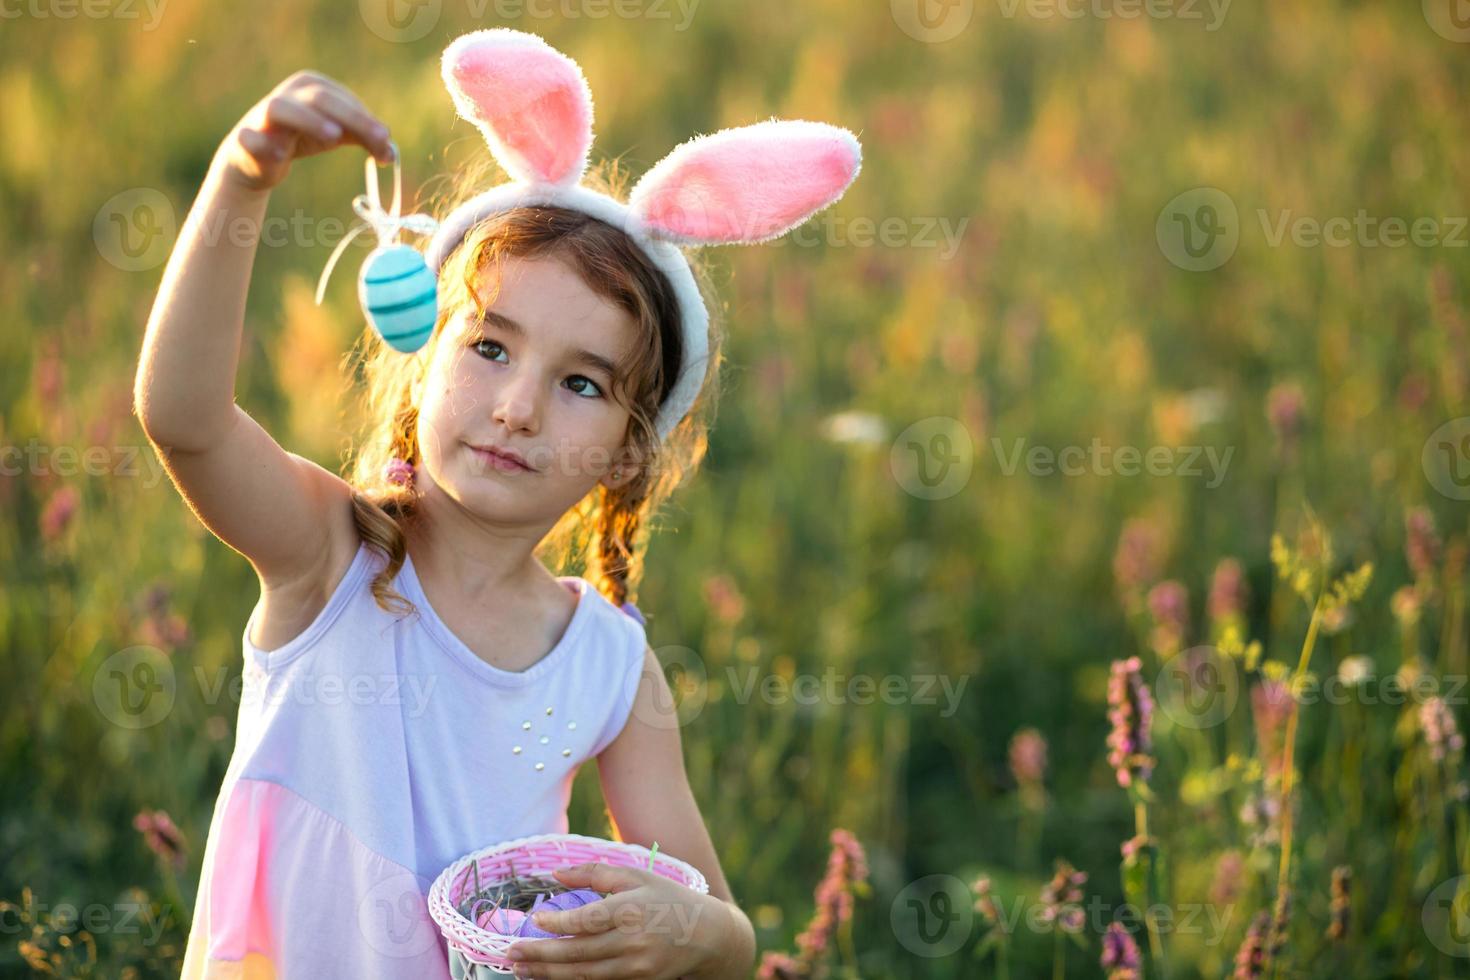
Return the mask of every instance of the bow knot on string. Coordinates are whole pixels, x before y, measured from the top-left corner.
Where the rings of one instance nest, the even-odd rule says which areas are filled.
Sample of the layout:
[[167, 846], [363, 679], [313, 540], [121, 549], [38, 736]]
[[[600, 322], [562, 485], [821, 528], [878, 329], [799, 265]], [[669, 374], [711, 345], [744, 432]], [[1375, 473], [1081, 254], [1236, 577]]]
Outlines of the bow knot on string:
[[370, 156], [365, 160], [366, 193], [358, 195], [352, 200], [352, 208], [361, 220], [346, 234], [333, 251], [319, 279], [315, 301], [319, 306], [322, 301], [326, 284], [335, 265], [346, 248], [360, 232], [372, 229], [376, 234], [379, 248], [394, 244], [402, 230], [425, 236], [431, 235], [438, 229], [438, 222], [427, 213], [401, 214], [402, 194], [402, 180], [400, 156], [396, 144], [390, 143], [393, 155], [394, 185], [391, 207], [385, 211], [382, 206], [375, 159]]

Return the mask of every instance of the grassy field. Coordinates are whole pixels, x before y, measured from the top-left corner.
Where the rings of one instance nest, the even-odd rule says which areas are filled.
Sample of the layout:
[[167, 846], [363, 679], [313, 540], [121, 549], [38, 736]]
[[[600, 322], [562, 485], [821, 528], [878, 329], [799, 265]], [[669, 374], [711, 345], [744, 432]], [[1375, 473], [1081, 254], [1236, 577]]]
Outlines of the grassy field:
[[[859, 133], [865, 168], [842, 201], [779, 244], [713, 252], [730, 340], [727, 386], [705, 467], [662, 518], [636, 599], [684, 700], [686, 766], [735, 893], [756, 923], [769, 975], [850, 977], [1102, 976], [1139, 952], [1143, 977], [1470, 977], [1470, 813], [1466, 801], [1466, 560], [1470, 489], [1470, 149], [1463, 126], [1470, 49], [1449, 4], [1103, 2], [677, 2], [423, 3], [392, 20], [375, 3], [85, 5], [27, 0], [0, 23], [0, 237], [0, 464], [0, 974], [177, 976], [211, 810], [233, 741], [242, 626], [259, 593], [250, 565], [203, 530], [171, 488], [130, 410], [132, 375], [164, 260], [217, 144], [243, 112], [286, 75], [309, 66], [344, 82], [394, 129], [409, 186], [429, 195], [448, 170], [485, 154], [479, 135], [455, 116], [438, 74], [438, 52], [462, 30], [503, 25], [539, 33], [582, 63], [597, 101], [595, 152], [640, 173], [688, 135], [775, 116], [829, 120]], [[314, 283], [361, 187], [361, 154], [347, 150], [300, 163], [270, 202], [279, 237], [262, 245], [252, 282], [237, 400], [286, 446], [337, 471], [355, 424], [339, 362], [363, 327], [345, 265], [319, 308]], [[169, 709], [145, 724], [115, 711], [102, 665], [142, 645], [166, 667]], [[591, 769], [578, 778], [571, 829], [601, 835], [608, 827]]]

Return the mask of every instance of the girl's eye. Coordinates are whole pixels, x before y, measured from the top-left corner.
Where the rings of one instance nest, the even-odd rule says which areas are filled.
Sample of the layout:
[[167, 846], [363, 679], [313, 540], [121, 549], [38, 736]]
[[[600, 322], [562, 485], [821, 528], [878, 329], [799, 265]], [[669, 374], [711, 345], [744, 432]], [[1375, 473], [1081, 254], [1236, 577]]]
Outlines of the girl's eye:
[[[602, 398], [603, 394], [599, 386], [593, 380], [581, 375], [574, 375], [567, 379], [568, 387], [576, 393], [589, 398]], [[504, 348], [498, 343], [492, 340], [482, 338], [473, 344], [472, 348], [488, 359], [494, 361], [499, 361], [498, 354], [504, 353]], [[491, 349], [487, 354], [486, 348]]]
[[[603, 397], [600, 388], [590, 379], [584, 376], [576, 375], [568, 379], [569, 386], [578, 382], [584, 382], [588, 387], [580, 389], [574, 387], [572, 390], [587, 397], [598, 398]], [[591, 394], [586, 393], [590, 390]]]
[[[482, 348], [489, 347], [502, 351], [504, 350], [499, 344], [492, 340], [482, 339], [475, 342], [471, 347], [486, 357]], [[491, 355], [487, 359], [495, 360], [495, 356]]]

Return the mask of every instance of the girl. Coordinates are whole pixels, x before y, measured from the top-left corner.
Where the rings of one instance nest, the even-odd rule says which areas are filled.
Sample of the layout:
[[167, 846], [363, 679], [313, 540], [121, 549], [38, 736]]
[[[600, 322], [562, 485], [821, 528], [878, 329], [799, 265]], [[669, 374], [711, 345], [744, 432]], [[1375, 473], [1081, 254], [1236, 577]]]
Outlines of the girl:
[[[206, 228], [260, 227], [270, 194], [295, 161], [351, 142], [396, 165], [388, 131], [345, 86], [312, 71], [293, 74], [246, 114], [219, 147], [166, 269], [144, 340], [134, 395], [139, 419], [191, 510], [258, 572], [262, 594], [243, 631], [244, 679], [236, 745], [213, 814], [183, 976], [447, 978], [446, 948], [424, 904], [431, 881], [461, 854], [521, 835], [563, 832], [573, 774], [593, 757], [616, 836], [684, 858], [708, 878], [708, 896], [649, 872], [592, 865], [558, 871], [564, 884], [609, 895], [578, 910], [538, 914], [536, 924], [566, 937], [523, 942], [511, 949], [518, 975], [553, 978], [750, 977], [756, 952], [752, 926], [733, 898], [687, 782], [671, 695], [629, 593], [649, 516], [702, 457], [721, 348], [680, 250], [654, 241], [749, 242], [780, 234], [837, 198], [858, 172], [857, 144], [845, 130], [823, 144], [740, 131], [714, 155], [670, 155], [633, 225], [581, 183], [591, 136], [591, 97], [576, 65], [532, 35], [498, 29], [465, 35], [445, 50], [445, 79], [461, 113], [482, 128], [501, 167], [543, 190], [541, 202], [489, 207], [483, 196], [455, 206], [428, 248], [438, 305], [426, 343], [410, 352], [368, 336], [361, 361], [370, 426], [346, 480], [282, 448], [234, 402], [233, 384], [255, 241], [206, 239]], [[551, 575], [541, 558], [581, 547], [590, 578]], [[763, 178], [774, 186], [761, 201], [747, 195]]]

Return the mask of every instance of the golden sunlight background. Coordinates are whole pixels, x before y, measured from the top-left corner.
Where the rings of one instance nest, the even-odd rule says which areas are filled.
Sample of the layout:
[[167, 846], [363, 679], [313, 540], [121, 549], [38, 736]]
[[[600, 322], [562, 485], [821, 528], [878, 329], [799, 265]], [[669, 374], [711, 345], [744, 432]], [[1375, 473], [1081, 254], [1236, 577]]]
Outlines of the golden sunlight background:
[[[258, 588], [248, 563], [206, 533], [170, 486], [130, 410], [133, 371], [162, 266], [216, 146], [243, 112], [295, 69], [315, 68], [347, 84], [394, 131], [411, 199], [486, 150], [443, 92], [438, 52], [462, 31], [502, 25], [536, 32], [580, 61], [596, 98], [594, 158], [619, 156], [635, 177], [687, 136], [775, 116], [830, 120], [860, 135], [864, 170], [839, 204], [776, 245], [716, 250], [731, 362], [707, 466], [662, 518], [636, 598], [682, 702], [687, 770], [736, 895], [756, 923], [769, 977], [1150, 976], [1470, 976], [1470, 821], [1466, 805], [1466, 541], [1470, 494], [1470, 329], [1466, 321], [1469, 29], [1450, 4], [851, 0], [266, 3], [242, 7], [177, 0], [94, 5], [29, 0], [5, 6], [0, 38], [0, 486], [0, 973], [108, 977], [177, 975], [211, 810], [232, 745], [242, 629]], [[363, 326], [348, 275], [338, 273], [321, 308], [311, 292], [362, 188], [358, 149], [298, 162], [269, 205], [276, 236], [257, 253], [236, 397], [285, 447], [339, 470], [354, 423], [339, 363]], [[582, 773], [572, 811], [573, 831], [609, 833], [593, 773]], [[111, 682], [119, 654], [148, 665], [159, 702], [131, 701]]]

